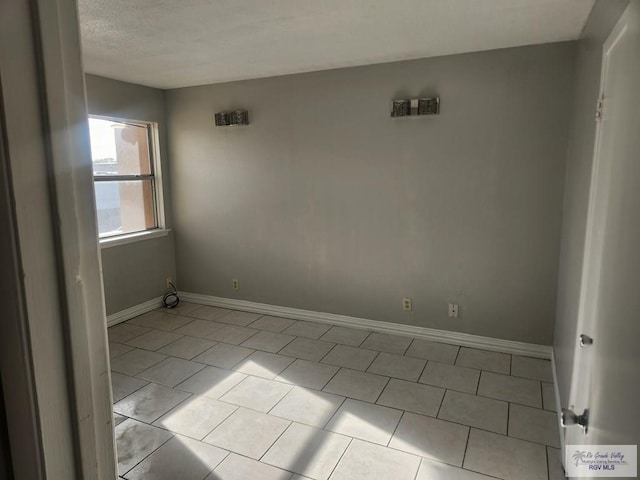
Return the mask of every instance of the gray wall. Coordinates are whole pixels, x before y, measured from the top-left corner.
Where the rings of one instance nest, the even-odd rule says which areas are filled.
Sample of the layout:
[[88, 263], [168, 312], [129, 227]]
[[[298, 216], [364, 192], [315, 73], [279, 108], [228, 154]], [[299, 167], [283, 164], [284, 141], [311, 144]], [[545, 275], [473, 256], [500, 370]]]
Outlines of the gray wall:
[[576, 73], [567, 162], [567, 169], [563, 213], [563, 221], [558, 290], [558, 301], [554, 340], [554, 351], [561, 399], [564, 407], [568, 401], [573, 365], [573, 353], [578, 332], [576, 331], [587, 215], [596, 124], [594, 118], [596, 102], [598, 97], [600, 81], [603, 44], [621, 14], [628, 4], [629, 0], [600, 0], [595, 3], [580, 40], [577, 44], [576, 63], [575, 69]]
[[[107, 314], [112, 314], [162, 295], [165, 290], [165, 280], [168, 275], [175, 279], [175, 264], [173, 234], [171, 233], [166, 237], [144, 240], [140, 242], [102, 249], [102, 264]], [[169, 172], [169, 164], [167, 154], [167, 140], [165, 113], [164, 91], [90, 75], [86, 75], [87, 101], [90, 114], [103, 115], [136, 120], [152, 121], [158, 123], [160, 142], [160, 152], [167, 228], [171, 226], [170, 193], [168, 184]]]
[[[180, 290], [543, 344], [551, 344], [555, 311], [566, 143], [573, 77], [574, 43], [560, 43], [172, 90], [166, 92], [177, 266]], [[442, 96], [442, 114], [433, 118], [389, 119], [389, 100], [435, 93]], [[247, 107], [252, 124], [243, 128], [215, 128], [213, 112]], [[447, 319], [447, 303], [460, 303], [462, 315], [456, 321]], [[413, 313], [400, 310], [402, 296], [413, 297]], [[231, 278], [240, 279], [240, 291], [231, 289]]]

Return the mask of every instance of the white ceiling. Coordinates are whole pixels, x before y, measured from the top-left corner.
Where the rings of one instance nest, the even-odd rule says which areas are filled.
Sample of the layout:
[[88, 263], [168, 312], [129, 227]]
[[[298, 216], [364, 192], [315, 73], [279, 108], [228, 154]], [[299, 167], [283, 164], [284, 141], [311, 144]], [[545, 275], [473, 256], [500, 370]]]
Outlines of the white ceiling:
[[79, 0], [85, 71], [94, 74], [160, 88], [171, 88], [328, 69], [574, 39], [578, 37], [592, 7], [592, 0]]

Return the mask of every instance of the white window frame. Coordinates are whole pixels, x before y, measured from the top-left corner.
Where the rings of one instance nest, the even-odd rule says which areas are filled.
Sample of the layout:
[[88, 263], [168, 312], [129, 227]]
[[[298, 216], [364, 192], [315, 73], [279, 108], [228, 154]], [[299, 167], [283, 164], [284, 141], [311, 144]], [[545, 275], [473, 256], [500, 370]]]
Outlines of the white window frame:
[[[111, 121], [118, 123], [148, 127], [149, 137], [149, 149], [150, 161], [152, 172], [152, 186], [154, 207], [154, 211], [156, 219], [156, 227], [138, 232], [130, 232], [112, 236], [99, 238], [99, 244], [102, 249], [149, 239], [163, 237], [168, 235], [169, 231], [166, 227], [163, 188], [163, 179], [161, 165], [159, 130], [157, 122], [119, 117], [93, 114], [89, 114], [89, 118]], [[137, 178], [130, 178], [124, 176], [123, 180], [137, 180]], [[94, 185], [96, 181], [94, 174], [93, 176]]]

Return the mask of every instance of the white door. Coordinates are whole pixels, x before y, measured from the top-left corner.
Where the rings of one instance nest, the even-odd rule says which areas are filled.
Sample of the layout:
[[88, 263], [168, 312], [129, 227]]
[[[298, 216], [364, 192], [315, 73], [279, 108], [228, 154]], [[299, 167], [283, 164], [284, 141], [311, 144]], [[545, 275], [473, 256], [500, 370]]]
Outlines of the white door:
[[601, 87], [602, 108], [599, 113], [587, 228], [578, 331], [594, 339], [592, 346], [580, 347], [577, 338], [569, 409], [578, 414], [589, 408], [588, 429], [586, 433], [577, 427], [566, 428], [565, 444], [640, 444], [640, 287], [640, 0], [632, 0], [604, 45]]

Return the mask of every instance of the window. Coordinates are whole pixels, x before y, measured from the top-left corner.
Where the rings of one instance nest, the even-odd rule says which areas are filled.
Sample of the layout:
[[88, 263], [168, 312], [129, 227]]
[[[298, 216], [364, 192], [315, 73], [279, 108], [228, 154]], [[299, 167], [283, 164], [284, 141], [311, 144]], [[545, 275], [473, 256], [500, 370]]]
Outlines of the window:
[[157, 188], [154, 160], [155, 144], [155, 125], [151, 123], [96, 117], [91, 116], [89, 120], [95, 196], [98, 222], [99, 238], [104, 238], [151, 230], [159, 228]]

